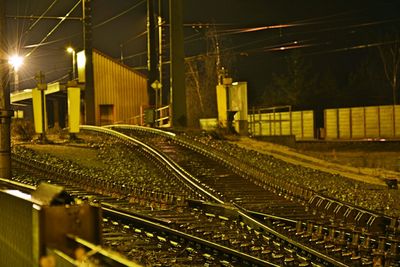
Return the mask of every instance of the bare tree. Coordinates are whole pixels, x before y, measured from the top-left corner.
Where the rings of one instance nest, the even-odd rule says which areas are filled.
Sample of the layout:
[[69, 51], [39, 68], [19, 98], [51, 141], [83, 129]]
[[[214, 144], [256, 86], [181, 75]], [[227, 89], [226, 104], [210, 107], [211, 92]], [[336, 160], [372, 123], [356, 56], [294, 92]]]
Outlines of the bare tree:
[[315, 96], [316, 81], [317, 81], [316, 75], [312, 70], [311, 66], [302, 56], [299, 52], [293, 52], [286, 57], [287, 69], [285, 73], [281, 74], [273, 74], [273, 82], [274, 90], [270, 91], [269, 94], [271, 100], [269, 104], [277, 105], [291, 105], [295, 107], [302, 107], [309, 106]]
[[216, 91], [215, 87], [217, 83], [215, 57], [213, 56], [202, 55], [202, 56], [197, 57], [186, 60], [186, 82], [187, 102], [188, 126], [193, 127], [198, 127], [200, 118], [216, 117]]
[[222, 47], [222, 41], [220, 40], [215, 28], [212, 27], [205, 30], [206, 42], [206, 53], [201, 55], [185, 59], [186, 79], [187, 107], [188, 119], [188, 126], [195, 127], [199, 127], [199, 118], [213, 118], [217, 117], [216, 87], [218, 83], [218, 69], [222, 68], [222, 66], [229, 69], [233, 65], [234, 59], [231, 51], [227, 49], [223, 50]]
[[385, 77], [389, 84], [392, 90], [393, 103], [395, 106], [398, 102], [397, 92], [399, 88], [400, 64], [400, 37], [398, 32], [394, 35], [395, 39], [391, 38], [392, 40], [384, 43], [384, 44], [378, 47], [380, 57], [383, 64]]

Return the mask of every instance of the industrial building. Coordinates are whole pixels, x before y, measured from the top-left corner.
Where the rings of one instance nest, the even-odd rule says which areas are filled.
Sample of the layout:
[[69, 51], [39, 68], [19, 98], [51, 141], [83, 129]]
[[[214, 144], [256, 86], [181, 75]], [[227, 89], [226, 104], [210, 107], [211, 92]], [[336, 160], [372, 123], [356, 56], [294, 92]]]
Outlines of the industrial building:
[[[147, 89], [147, 80], [146, 76], [140, 73], [97, 50], [93, 50], [93, 69], [95, 104], [95, 125], [102, 125], [120, 123], [140, 124], [144, 108], [148, 107], [149, 99]], [[68, 126], [67, 120], [68, 108], [67, 84], [58, 82], [49, 84], [44, 92], [46, 99], [46, 103], [47, 123], [48, 127], [58, 127], [63, 128]], [[11, 94], [11, 103], [15, 112], [15, 118], [21, 118], [33, 120], [32, 97], [32, 89], [26, 89]], [[81, 124], [85, 124], [84, 117], [84, 110], [83, 101], [81, 101]], [[78, 85], [81, 89], [81, 100], [84, 93], [84, 86]]]

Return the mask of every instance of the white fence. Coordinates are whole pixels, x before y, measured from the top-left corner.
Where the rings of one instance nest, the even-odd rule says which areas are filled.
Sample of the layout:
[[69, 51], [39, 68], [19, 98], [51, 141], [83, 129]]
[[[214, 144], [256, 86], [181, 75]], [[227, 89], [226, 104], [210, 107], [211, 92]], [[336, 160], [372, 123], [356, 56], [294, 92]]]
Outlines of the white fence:
[[299, 111], [271, 112], [271, 110], [264, 110], [260, 109], [249, 116], [249, 130], [251, 135], [256, 136], [285, 136], [294, 135], [297, 140], [305, 140], [314, 139], [314, 113], [312, 110], [306, 111]]
[[350, 108], [330, 109], [324, 110], [325, 139], [355, 139], [378, 138], [400, 138], [400, 105], [388, 105], [386, 106], [379, 106], [357, 107]]

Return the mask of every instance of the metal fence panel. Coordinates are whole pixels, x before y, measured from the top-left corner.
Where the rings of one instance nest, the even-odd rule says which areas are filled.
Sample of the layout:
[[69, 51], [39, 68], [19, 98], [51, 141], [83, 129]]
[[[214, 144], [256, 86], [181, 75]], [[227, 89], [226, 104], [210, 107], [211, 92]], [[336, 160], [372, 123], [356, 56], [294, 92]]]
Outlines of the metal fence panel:
[[385, 106], [379, 106], [357, 107], [352, 108], [330, 109], [324, 110], [324, 116], [326, 139], [344, 139], [351, 138], [349, 139], [372, 138], [396, 138], [400, 137], [400, 106], [387, 105]]
[[369, 107], [365, 107], [365, 119], [366, 137], [369, 138], [378, 137], [380, 136], [379, 129], [379, 107], [377, 106], [373, 106]]
[[16, 197], [4, 192], [0, 192], [0, 208], [1, 212], [0, 227], [0, 260], [1, 266], [8, 266], [29, 267], [38, 265], [40, 252], [39, 238], [38, 215], [32, 207], [32, 202]]
[[301, 139], [302, 139], [303, 135], [302, 120], [302, 113], [300, 112], [292, 112], [292, 134], [296, 136], [296, 140]]
[[365, 138], [365, 118], [364, 114], [365, 110], [364, 107], [354, 107], [356, 108], [351, 108], [351, 121], [352, 129], [351, 134], [352, 132], [352, 138], [360, 139], [361, 138]]
[[308, 139], [314, 139], [314, 111], [300, 111], [290, 112], [286, 111], [284, 112], [258, 113], [249, 115], [249, 128], [253, 136], [281, 136], [294, 135], [297, 140]]
[[350, 115], [350, 109], [348, 108], [342, 108], [338, 110], [339, 119], [338, 117], [339, 127], [339, 139], [349, 139], [351, 138], [351, 134]]
[[325, 138], [328, 139], [336, 139], [338, 138], [337, 113], [337, 109], [326, 109], [328, 110], [324, 110], [324, 114], [325, 132]]
[[394, 137], [394, 122], [393, 118], [394, 112], [394, 107], [392, 106], [380, 106], [379, 109], [379, 116], [380, 116], [379, 120], [380, 130], [379, 128], [380, 133], [380, 137], [387, 138]]
[[313, 139], [314, 137], [314, 112], [312, 111], [302, 111], [303, 133], [302, 139]]
[[291, 112], [283, 112], [281, 113], [282, 123], [282, 127], [281, 125], [282, 131], [282, 135], [291, 135]]

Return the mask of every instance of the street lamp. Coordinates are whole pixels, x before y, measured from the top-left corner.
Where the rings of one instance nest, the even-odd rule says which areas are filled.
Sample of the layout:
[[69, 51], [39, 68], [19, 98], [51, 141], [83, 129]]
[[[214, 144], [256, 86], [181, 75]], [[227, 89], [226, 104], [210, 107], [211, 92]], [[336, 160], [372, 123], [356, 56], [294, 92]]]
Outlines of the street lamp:
[[24, 59], [24, 58], [18, 55], [14, 55], [9, 58], [8, 62], [12, 67], [14, 75], [14, 90], [17, 91], [18, 89], [19, 80], [18, 73], [19, 68], [22, 66]]
[[72, 80], [75, 80], [76, 76], [76, 54], [75, 50], [71, 47], [68, 47], [67, 50], [68, 53], [72, 54]]

